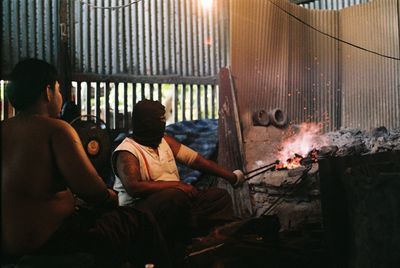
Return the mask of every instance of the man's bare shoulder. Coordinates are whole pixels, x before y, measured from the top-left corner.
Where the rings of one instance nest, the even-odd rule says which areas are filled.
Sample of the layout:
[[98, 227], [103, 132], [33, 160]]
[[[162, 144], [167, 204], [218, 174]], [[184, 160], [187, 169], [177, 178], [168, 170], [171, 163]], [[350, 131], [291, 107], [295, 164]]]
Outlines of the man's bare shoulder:
[[44, 126], [41, 126], [47, 129], [49, 131], [50, 137], [59, 141], [60, 142], [65, 140], [66, 139], [68, 140], [72, 138], [73, 140], [77, 139], [79, 140], [78, 136], [75, 130], [70, 124], [65, 121], [60, 119], [50, 118], [42, 118]]
[[72, 140], [76, 142], [80, 143], [80, 140], [78, 135], [74, 128], [68, 123], [62, 120], [58, 119], [52, 119], [50, 118], [48, 123], [50, 124], [53, 129], [51, 137], [59, 141], [63, 141]]
[[75, 131], [71, 125], [65, 121], [60, 119], [48, 118], [48, 124], [55, 128], [54, 129], [54, 130], [67, 131], [67, 132], [72, 131], [74, 132]]
[[63, 131], [67, 132], [74, 131], [71, 125], [61, 119], [57, 119], [48, 117], [40, 116], [16, 116], [5, 120], [1, 122], [1, 127], [3, 131], [7, 131], [18, 130], [19, 128], [23, 128], [35, 131], [40, 131], [50, 133], [59, 131]]
[[18, 116], [17, 114], [17, 116], [6, 119], [1, 122], [3, 127], [4, 126], [5, 126], [24, 123], [27, 124], [35, 124], [39, 126], [46, 125], [52, 126], [55, 127], [62, 127], [60, 128], [67, 127], [71, 127], [71, 125], [65, 121], [57, 118], [53, 118], [45, 116], [38, 116], [34, 115], [28, 116]]
[[80, 140], [74, 128], [68, 123], [60, 119], [38, 116], [33, 116], [29, 118], [24, 118], [16, 116], [16, 117], [5, 120], [2, 123], [2, 134], [6, 136], [11, 136], [20, 135], [16, 133], [21, 133], [22, 128], [26, 134], [27, 130], [31, 135], [40, 136], [43, 138], [47, 137], [48, 138], [56, 140], [59, 142], [66, 140], [79, 142]]

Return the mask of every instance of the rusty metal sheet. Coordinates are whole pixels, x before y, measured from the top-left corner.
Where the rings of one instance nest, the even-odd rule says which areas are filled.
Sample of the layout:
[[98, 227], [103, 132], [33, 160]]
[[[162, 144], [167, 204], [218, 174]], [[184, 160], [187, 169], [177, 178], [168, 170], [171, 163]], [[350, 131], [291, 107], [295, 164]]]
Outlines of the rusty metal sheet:
[[[229, 69], [225, 68], [221, 68], [219, 75], [220, 86], [219, 115], [219, 130], [218, 163], [223, 166], [231, 170], [238, 169], [243, 169], [244, 165], [243, 164], [244, 157], [243, 152], [243, 143], [241, 133], [240, 123], [237, 112], [234, 110], [237, 108], [236, 104], [236, 99]], [[242, 217], [250, 216], [252, 213], [252, 208], [248, 186], [246, 184], [240, 189], [235, 190], [224, 181], [219, 180], [219, 186], [226, 189], [231, 195], [233, 199], [234, 210], [237, 216]]]

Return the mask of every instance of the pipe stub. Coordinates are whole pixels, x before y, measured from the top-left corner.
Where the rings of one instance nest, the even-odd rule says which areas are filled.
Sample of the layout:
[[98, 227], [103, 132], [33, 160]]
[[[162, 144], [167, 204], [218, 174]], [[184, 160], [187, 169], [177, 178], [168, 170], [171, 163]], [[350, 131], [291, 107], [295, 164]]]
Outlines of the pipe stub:
[[253, 115], [253, 125], [258, 126], [268, 126], [270, 123], [270, 117], [268, 113], [264, 110], [258, 110], [260, 111], [256, 111]]
[[286, 126], [288, 122], [288, 117], [281, 109], [277, 108], [275, 108], [269, 112], [269, 119], [271, 124], [279, 128], [282, 128]]

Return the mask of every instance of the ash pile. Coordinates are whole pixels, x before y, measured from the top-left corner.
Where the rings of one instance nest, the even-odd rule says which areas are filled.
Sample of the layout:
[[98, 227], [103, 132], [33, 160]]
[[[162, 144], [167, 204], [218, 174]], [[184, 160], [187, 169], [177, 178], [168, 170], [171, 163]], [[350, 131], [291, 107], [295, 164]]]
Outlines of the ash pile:
[[[379, 127], [369, 131], [347, 128], [334, 132], [330, 132], [323, 135], [329, 140], [331, 146], [337, 146], [337, 151], [332, 155], [338, 157], [350, 155], [364, 155], [390, 151], [400, 150], [400, 128], [389, 130], [384, 127]], [[329, 148], [326, 148], [329, 152]]]

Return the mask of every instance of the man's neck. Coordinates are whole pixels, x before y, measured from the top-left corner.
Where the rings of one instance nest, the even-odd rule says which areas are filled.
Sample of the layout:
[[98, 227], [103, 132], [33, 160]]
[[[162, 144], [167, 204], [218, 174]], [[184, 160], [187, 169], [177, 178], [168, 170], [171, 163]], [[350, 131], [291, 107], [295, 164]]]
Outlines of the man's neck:
[[30, 116], [35, 116], [50, 117], [50, 116], [46, 108], [39, 105], [35, 105], [35, 106], [30, 107], [22, 111], [19, 111], [17, 115], [20, 116], [25, 116], [23, 117]]

